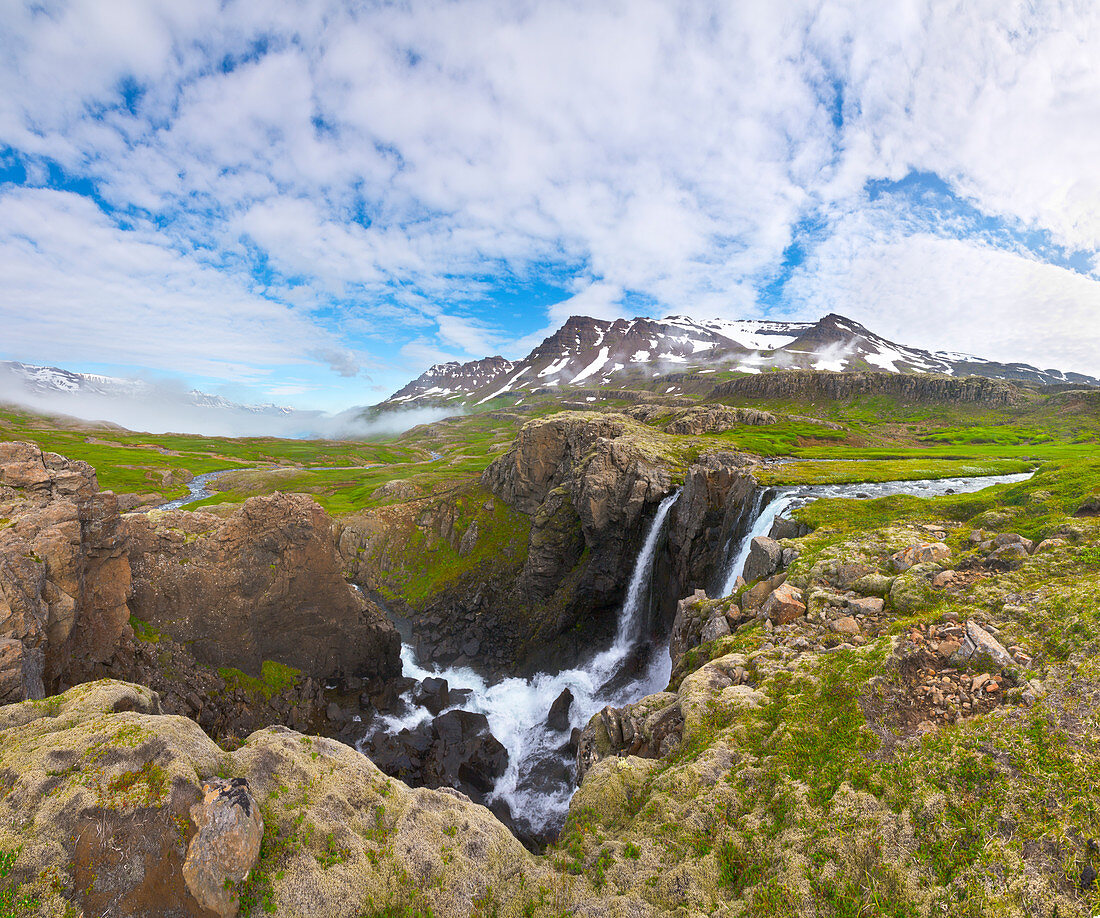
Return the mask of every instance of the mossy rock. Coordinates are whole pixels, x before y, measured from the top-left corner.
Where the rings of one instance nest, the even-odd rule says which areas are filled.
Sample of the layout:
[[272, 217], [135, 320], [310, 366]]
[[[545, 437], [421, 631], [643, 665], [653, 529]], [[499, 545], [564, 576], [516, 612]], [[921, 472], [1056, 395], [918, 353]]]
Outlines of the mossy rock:
[[889, 599], [892, 609], [899, 613], [910, 613], [918, 610], [932, 607], [937, 600], [927, 572], [914, 568], [895, 578], [889, 592]]

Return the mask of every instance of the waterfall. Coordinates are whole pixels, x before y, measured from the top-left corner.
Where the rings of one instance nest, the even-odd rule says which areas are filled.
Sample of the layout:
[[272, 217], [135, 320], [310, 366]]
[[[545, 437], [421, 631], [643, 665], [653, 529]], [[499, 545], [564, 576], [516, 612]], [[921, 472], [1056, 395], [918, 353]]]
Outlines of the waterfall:
[[594, 658], [587, 667], [593, 674], [605, 677], [612, 676], [630, 653], [636, 648], [643, 632], [646, 608], [643, 603], [651, 583], [654, 557], [668, 514], [681, 494], [677, 491], [663, 499], [659, 505], [633, 569], [625, 600], [619, 615], [615, 640], [610, 648]]
[[726, 596], [734, 591], [737, 578], [742, 575], [747, 561], [753, 539], [768, 534], [776, 518], [796, 502], [799, 493], [791, 489], [780, 490], [770, 489], [762, 489], [757, 492], [747, 530], [741, 540], [727, 567], [724, 582], [719, 595]]
[[820, 485], [759, 490], [754, 500], [748, 530], [740, 541], [726, 568], [725, 580], [719, 595], [726, 596], [734, 591], [737, 577], [743, 573], [753, 539], [769, 533], [776, 518], [790, 509], [800, 507], [821, 498], [868, 499], [897, 494], [912, 494], [924, 497], [977, 491], [995, 484], [1022, 481], [1035, 473], [1021, 473], [1010, 475], [924, 480], [908, 480], [835, 485]]
[[[405, 644], [402, 650], [403, 674], [419, 680], [432, 676], [445, 677], [452, 687], [473, 689], [472, 695], [461, 705], [463, 709], [487, 715], [491, 732], [509, 751], [509, 767], [496, 786], [491, 797], [506, 800], [516, 819], [524, 821], [534, 831], [561, 824], [572, 793], [572, 760], [561, 751], [569, 734], [552, 730], [545, 724], [549, 708], [558, 695], [568, 687], [575, 698], [570, 713], [570, 727], [584, 727], [592, 715], [608, 704], [623, 705], [664, 689], [671, 673], [671, 662], [664, 645], [654, 648], [644, 672], [637, 678], [623, 680], [623, 667], [642, 643], [648, 622], [648, 605], [645, 601], [650, 589], [655, 557], [671, 509], [680, 495], [676, 492], [661, 500], [637, 557], [618, 618], [615, 638], [610, 646], [576, 668], [554, 673], [540, 673], [530, 679], [510, 678], [491, 684], [469, 668], [427, 669], [417, 662], [413, 648]], [[432, 717], [426, 710], [413, 707], [406, 716], [386, 717], [377, 725], [389, 732], [416, 726]]]

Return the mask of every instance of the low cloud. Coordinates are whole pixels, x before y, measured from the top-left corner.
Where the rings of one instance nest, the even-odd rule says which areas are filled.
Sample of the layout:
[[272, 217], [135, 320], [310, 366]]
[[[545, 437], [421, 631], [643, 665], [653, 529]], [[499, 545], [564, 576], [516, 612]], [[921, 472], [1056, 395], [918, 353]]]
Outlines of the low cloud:
[[324, 348], [313, 351], [310, 355], [328, 366], [334, 372], [342, 377], [349, 378], [355, 377], [363, 373], [363, 369], [357, 356], [347, 349], [331, 348]]
[[42, 392], [28, 387], [24, 378], [0, 364], [0, 403], [24, 407], [43, 414], [63, 416], [90, 423], [103, 423], [150, 434], [183, 433], [217, 437], [241, 437], [264, 436], [291, 438], [315, 437], [357, 439], [396, 435], [416, 426], [463, 413], [463, 409], [416, 408], [379, 411], [368, 408], [354, 408], [335, 414], [267, 406], [240, 406], [214, 396], [200, 396], [178, 381], [119, 380], [131, 390], [120, 389], [109, 394], [85, 391]]
[[378, 411], [354, 409], [333, 418], [327, 418], [319, 425], [319, 429], [325, 431], [324, 436], [349, 439], [368, 439], [373, 437], [398, 435], [418, 426], [430, 424], [447, 418], [461, 416], [466, 413], [464, 408], [421, 407]]

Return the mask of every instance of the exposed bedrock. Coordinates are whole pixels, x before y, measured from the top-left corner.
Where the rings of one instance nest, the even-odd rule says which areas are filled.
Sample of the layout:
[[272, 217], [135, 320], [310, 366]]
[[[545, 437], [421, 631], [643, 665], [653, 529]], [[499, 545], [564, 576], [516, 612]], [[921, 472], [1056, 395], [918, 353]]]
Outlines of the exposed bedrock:
[[56, 690], [59, 684], [82, 681], [93, 666], [110, 658], [128, 625], [131, 577], [116, 497], [112, 492], [100, 492], [93, 467], [43, 450], [30, 443], [0, 442], [0, 703], [40, 697]]
[[[673, 461], [657, 453], [637, 426], [622, 418], [566, 415], [528, 423], [512, 448], [486, 471], [482, 481], [491, 491], [533, 517], [528, 557], [516, 584], [517, 593], [529, 604], [544, 603], [561, 611], [551, 623], [560, 636], [585, 614], [609, 622], [619, 607], [638, 551], [657, 504], [674, 489]], [[654, 628], [669, 627], [679, 598], [695, 588], [707, 585], [724, 565], [730, 543], [747, 527], [757, 486], [750, 473], [754, 459], [731, 452], [713, 452], [702, 457], [686, 471], [681, 496], [669, 515], [666, 539], [657, 552], [650, 600]], [[591, 646], [592, 630], [579, 639]]]
[[79, 686], [45, 704], [33, 701], [0, 708], [0, 768], [6, 789], [0, 800], [0, 849], [18, 853], [7, 887], [32, 903], [20, 913], [48, 916], [109, 915], [125, 918], [196, 918], [269, 913], [286, 918], [353, 918], [367, 914], [478, 915], [486, 901], [498, 902], [501, 915], [532, 914], [524, 908], [549, 889], [560, 913], [593, 914], [594, 896], [530, 854], [489, 811], [453, 789], [413, 789], [381, 772], [366, 756], [332, 739], [308, 737], [277, 725], [252, 734], [236, 752], [225, 752], [189, 719], [162, 714], [158, 695], [141, 686], [106, 680]]
[[[685, 470], [682, 456], [649, 427], [625, 416], [569, 412], [527, 422], [509, 450], [483, 472], [478, 496], [467, 491], [422, 502], [389, 506], [342, 524], [338, 546], [348, 573], [367, 589], [387, 594], [387, 608], [407, 618], [420, 660], [442, 665], [471, 665], [490, 675], [524, 675], [572, 666], [611, 637], [637, 557], [660, 502], [684, 482], [655, 553], [651, 593], [644, 598], [654, 630], [667, 630], [681, 595], [712, 584], [725, 565], [728, 552], [748, 522], [758, 488], [751, 474], [754, 458], [730, 452], [710, 452]], [[424, 596], [401, 602], [406, 586], [422, 584], [436, 557], [448, 558], [460, 571]], [[485, 551], [484, 540], [500, 537], [502, 519], [509, 551]], [[410, 532], [412, 537], [392, 537], [393, 532]]]
[[664, 586], [658, 597], [660, 619], [666, 627], [671, 624], [678, 600], [697, 589], [705, 589], [722, 577], [729, 555], [752, 522], [753, 509], [760, 487], [751, 474], [755, 459], [746, 455], [722, 451], [705, 454], [687, 470], [680, 498], [670, 513], [667, 550], [658, 561], [655, 583]]
[[256, 675], [264, 660], [273, 660], [321, 677], [340, 675], [391, 677], [400, 674], [400, 638], [382, 611], [346, 584], [335, 547], [332, 521], [317, 503], [304, 495], [277, 494], [250, 499], [227, 519], [198, 510], [126, 516], [133, 583], [133, 613], [185, 644], [198, 661], [212, 666], [232, 666]]
[[808, 370], [789, 370], [740, 377], [717, 386], [711, 391], [711, 397], [742, 396], [766, 398], [810, 398], [843, 399], [861, 395], [889, 395], [911, 401], [924, 402], [964, 402], [996, 407], [1015, 404], [1027, 398], [1025, 392], [1018, 387], [1006, 382], [978, 376], [954, 377], [923, 374], [902, 374], [886, 372], [835, 372]]

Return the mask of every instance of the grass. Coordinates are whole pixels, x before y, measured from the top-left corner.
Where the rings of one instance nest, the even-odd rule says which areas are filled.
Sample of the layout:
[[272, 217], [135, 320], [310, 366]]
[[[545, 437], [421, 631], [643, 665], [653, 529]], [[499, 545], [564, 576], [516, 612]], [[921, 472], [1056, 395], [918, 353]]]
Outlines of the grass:
[[977, 492], [931, 498], [898, 495], [862, 501], [819, 500], [796, 512], [797, 517], [815, 529], [827, 529], [834, 540], [848, 533], [880, 528], [894, 522], [932, 518], [968, 522], [985, 513], [997, 513], [999, 531], [1012, 531], [1033, 539], [1043, 539], [1065, 521], [1095, 488], [1100, 476], [1100, 458], [1046, 462], [1028, 481], [991, 487]]
[[15, 918], [28, 913], [39, 906], [40, 900], [35, 896], [22, 891], [24, 884], [13, 879], [10, 874], [21, 851], [17, 849], [0, 849], [0, 918]]
[[[384, 587], [418, 608], [445, 587], [477, 569], [481, 578], [520, 565], [525, 558], [531, 523], [529, 517], [514, 510], [478, 486], [472, 485], [452, 496], [450, 502], [454, 509], [454, 521], [450, 540], [420, 525], [417, 516], [402, 515], [387, 518], [386, 538], [373, 543], [374, 554], [365, 558], [377, 570]], [[477, 527], [477, 539], [466, 555], [460, 552], [462, 538], [473, 525]], [[398, 562], [390, 567], [385, 559], [393, 559]]]
[[1007, 459], [973, 460], [910, 458], [910, 459], [797, 461], [764, 467], [754, 475], [762, 484], [779, 486], [788, 485], [850, 484], [865, 482], [931, 479], [1016, 474], [1031, 471], [1035, 464], [1026, 460]]
[[238, 669], [225, 667], [218, 669], [218, 673], [226, 683], [228, 690], [240, 690], [257, 697], [262, 697], [269, 702], [274, 696], [293, 689], [303, 678], [303, 673], [299, 670], [274, 661], [265, 660], [262, 664], [259, 678], [247, 674]]

